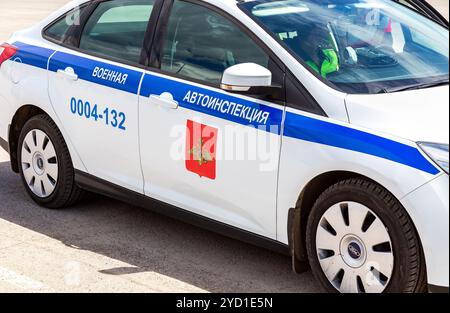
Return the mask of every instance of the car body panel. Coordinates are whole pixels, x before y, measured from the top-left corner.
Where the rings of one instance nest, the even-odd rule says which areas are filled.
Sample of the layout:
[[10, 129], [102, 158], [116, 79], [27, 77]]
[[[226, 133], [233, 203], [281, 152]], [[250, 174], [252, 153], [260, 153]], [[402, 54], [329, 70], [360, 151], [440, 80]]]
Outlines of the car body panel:
[[[449, 175], [443, 174], [434, 179], [433, 181], [419, 188], [406, 196], [401, 200], [402, 204], [407, 210], [413, 221], [420, 236], [426, 262], [428, 283], [437, 286], [449, 286], [449, 229], [448, 225], [449, 217]], [[432, 214], [428, 211], [432, 208]]]
[[58, 118], [54, 111], [49, 98], [48, 89], [48, 74], [47, 70], [48, 60], [44, 59], [54, 53], [55, 45], [40, 38], [33, 37], [34, 29], [30, 29], [15, 34], [8, 42], [11, 44], [23, 41], [28, 42], [23, 46], [32, 48], [19, 51], [17, 55], [3, 64], [0, 73], [0, 80], [3, 79], [2, 95], [0, 97], [4, 99], [4, 103], [0, 104], [3, 110], [2, 115], [4, 121], [0, 122], [1, 136], [7, 140], [9, 128], [17, 111], [22, 107], [29, 105], [36, 106], [45, 112], [55, 121], [63, 135], [71, 155], [73, 164], [79, 169], [86, 170], [85, 166], [79, 157], [78, 152], [65, 129], [64, 124]]
[[[137, 192], [142, 192], [142, 175], [140, 163], [139, 144], [138, 100], [137, 93], [142, 77], [142, 73], [130, 67], [73, 52], [67, 53], [69, 49], [62, 49], [51, 56], [49, 63], [49, 95], [54, 109], [60, 120], [64, 121], [64, 125], [76, 147], [87, 170], [91, 174]], [[78, 76], [76, 81], [66, 78], [57, 71], [65, 71], [68, 67], [73, 69]], [[116, 76], [114, 80], [107, 80], [100, 78], [106, 73]], [[77, 104], [77, 112], [73, 113], [69, 108], [74, 100]], [[112, 112], [116, 115], [117, 122], [122, 125], [111, 126], [116, 123], [113, 119]], [[97, 117], [93, 118], [89, 116], [95, 109]], [[80, 128], [80, 123], [85, 123], [85, 127]], [[83, 107], [80, 108], [80, 101]], [[94, 71], [98, 72], [94, 76]]]
[[[278, 239], [287, 242], [288, 234], [282, 231], [287, 228], [287, 221], [281, 217], [288, 215], [288, 209], [296, 206], [300, 195], [294, 190], [302, 190], [315, 178], [323, 174], [340, 171], [360, 174], [380, 184], [394, 195], [397, 199], [401, 199], [412, 191], [435, 178], [441, 172], [425, 172], [409, 166], [362, 152], [357, 152], [332, 146], [288, 137], [284, 135], [283, 139], [279, 173], [278, 202]], [[364, 147], [367, 143], [366, 139], [359, 138], [353, 143], [357, 146], [362, 143]], [[397, 137], [394, 142], [402, 142], [408, 146], [408, 141]], [[344, 142], [348, 143], [347, 134], [343, 132]], [[296, 169], [292, 170], [292, 164], [296, 165]], [[379, 133], [384, 138], [388, 137]], [[417, 150], [423, 157], [424, 154]]]
[[395, 135], [416, 142], [433, 142], [445, 144], [449, 144], [449, 134], [448, 130], [449, 120], [449, 86], [443, 86], [434, 88], [385, 94], [367, 96], [363, 95], [349, 95], [346, 99], [346, 103], [351, 124], [363, 126], [372, 129], [382, 131], [388, 134]]
[[[140, 94], [141, 153], [146, 195], [237, 227], [244, 228], [256, 234], [276, 239], [276, 205], [277, 173], [281, 140], [280, 133], [284, 107], [274, 104], [258, 101], [247, 97], [234, 95], [218, 89], [150, 72], [147, 72], [143, 81]], [[215, 130], [217, 138], [217, 146], [215, 160], [205, 162], [215, 162], [213, 175], [191, 172], [185, 162], [187, 146], [187, 138], [192, 137], [192, 149], [196, 149], [198, 138], [187, 129], [189, 121]], [[214, 100], [243, 106], [242, 112], [248, 107], [261, 117], [251, 122], [237, 114], [233, 116], [206, 104]], [[163, 108], [152, 102], [148, 97], [169, 93], [179, 105], [177, 110]], [[267, 151], [263, 158], [258, 158], [256, 151], [237, 150], [246, 147], [246, 142], [258, 144], [251, 148]], [[267, 119], [262, 118], [264, 113], [271, 113]], [[205, 95], [206, 101], [199, 100], [201, 95]]]

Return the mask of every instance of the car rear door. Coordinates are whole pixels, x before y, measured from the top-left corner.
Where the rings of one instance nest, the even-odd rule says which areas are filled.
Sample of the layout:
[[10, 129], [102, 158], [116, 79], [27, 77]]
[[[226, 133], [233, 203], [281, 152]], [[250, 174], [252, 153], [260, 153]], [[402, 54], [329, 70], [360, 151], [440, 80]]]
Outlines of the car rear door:
[[[271, 238], [276, 238], [276, 200], [281, 124], [284, 111], [284, 102], [263, 100], [226, 92], [220, 89], [220, 81], [224, 70], [232, 65], [248, 62], [258, 63], [272, 71], [274, 83], [283, 84], [284, 72], [268, 51], [235, 21], [218, 9], [206, 4], [175, 0], [172, 8], [159, 25], [156, 41], [161, 45], [156, 46], [152, 66], [146, 73], [142, 85], [139, 102], [140, 144], [146, 195], [172, 204], [203, 216]], [[170, 7], [171, 1], [166, 1], [166, 6]]]
[[150, 20], [154, 19], [153, 10], [156, 0], [111, 0], [96, 2], [78, 37], [71, 40], [76, 42], [74, 48], [63, 47], [52, 56], [49, 62], [49, 92], [53, 106], [81, 159], [90, 174], [137, 192], [143, 192], [143, 181], [140, 164], [139, 149], [138, 92], [143, 74], [140, 65], [143, 45]]

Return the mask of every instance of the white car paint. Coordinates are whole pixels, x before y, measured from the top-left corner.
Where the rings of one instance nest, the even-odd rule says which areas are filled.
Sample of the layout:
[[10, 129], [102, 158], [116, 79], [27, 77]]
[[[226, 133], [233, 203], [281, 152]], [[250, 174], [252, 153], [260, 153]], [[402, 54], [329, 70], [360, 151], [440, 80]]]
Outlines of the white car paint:
[[449, 105], [442, 105], [449, 102], [449, 86], [443, 86], [434, 88], [400, 92], [396, 93], [375, 95], [368, 96], [364, 95], [348, 95], [346, 99], [346, 103], [349, 114], [350, 123], [352, 124], [366, 127], [370, 129], [382, 131], [387, 134], [394, 135], [416, 142], [420, 141], [425, 142], [448, 143], [449, 139], [448, 125]]
[[[438, 169], [435, 174], [384, 158], [339, 147], [258, 130], [249, 130], [255, 135], [274, 141], [278, 148], [274, 157], [278, 165], [273, 171], [260, 172], [261, 163], [252, 160], [224, 161], [218, 169], [218, 180], [202, 180], [185, 170], [183, 162], [170, 158], [172, 126], [186, 123], [186, 118], [210, 125], [222, 131], [231, 123], [221, 118], [183, 108], [172, 110], [159, 107], [162, 102], [155, 101], [160, 94], [141, 96], [143, 80], [148, 76], [166, 79], [168, 84], [176, 82], [229, 96], [225, 91], [94, 57], [57, 45], [42, 38], [41, 30], [56, 18], [87, 0], [77, 0], [71, 2], [34, 27], [15, 34], [8, 43], [22, 42], [54, 51], [49, 57], [49, 65], [61, 52], [138, 72], [141, 78], [137, 95], [129, 94], [79, 79], [72, 80], [54, 72], [24, 64], [19, 59], [5, 62], [0, 71], [0, 138], [8, 138], [8, 126], [19, 108], [27, 104], [32, 104], [42, 109], [56, 122], [68, 145], [75, 168], [129, 189], [180, 207], [187, 210], [283, 243], [287, 244], [288, 210], [295, 206], [301, 191], [315, 176], [334, 171], [348, 171], [363, 175], [381, 184], [402, 202], [413, 220], [422, 241], [427, 263], [429, 284], [448, 286], [448, 217], [449, 212], [448, 191], [449, 175]], [[234, 1], [224, 0], [204, 0], [226, 11], [247, 27], [273, 51], [323, 108], [328, 117], [321, 117], [272, 103], [236, 96], [243, 101], [247, 100], [278, 110], [282, 119], [281, 126], [287, 129], [289, 125], [287, 117], [291, 114], [304, 119], [379, 137], [415, 149], [430, 165], [435, 163], [419, 149], [416, 142], [423, 141], [449, 144], [448, 87], [371, 96], [349, 95], [334, 89], [319, 80], [258, 25], [240, 10]], [[126, 135], [100, 127], [84, 127], [64, 108], [75, 94], [80, 97], [107, 103], [114, 97], [116, 106], [127, 114], [129, 127]], [[237, 132], [248, 132], [247, 127], [236, 125]], [[227, 145], [219, 140], [217, 149], [226, 149]], [[447, 243], [440, 245], [446, 237]]]
[[[93, 84], [80, 79], [72, 79], [65, 74], [67, 67], [63, 66], [58, 73], [49, 73], [49, 94], [52, 105], [59, 120], [64, 122], [64, 127], [82, 155], [83, 163], [89, 173], [106, 180], [111, 181], [136, 192], [142, 192], [142, 175], [140, 167], [139, 148], [138, 140], [139, 136], [137, 127], [131, 127], [125, 132], [115, 129], [106, 128], [101, 124], [93, 124], [89, 130], [79, 132], [80, 119], [73, 118], [71, 111], [66, 109], [75, 95], [76, 100], [90, 101], [92, 106], [97, 103], [100, 107], [108, 106], [112, 109], [118, 109], [120, 103], [120, 111], [126, 113], [129, 125], [138, 125], [138, 97], [127, 92], [97, 85], [94, 89]], [[59, 52], [65, 52], [82, 57], [82, 53], [75, 53], [63, 47]], [[124, 68], [128, 67], [115, 63]], [[121, 164], [128, 164], [128, 166], [121, 166]], [[96, 61], [100, 58], [91, 58]], [[99, 110], [101, 115], [103, 110]]]

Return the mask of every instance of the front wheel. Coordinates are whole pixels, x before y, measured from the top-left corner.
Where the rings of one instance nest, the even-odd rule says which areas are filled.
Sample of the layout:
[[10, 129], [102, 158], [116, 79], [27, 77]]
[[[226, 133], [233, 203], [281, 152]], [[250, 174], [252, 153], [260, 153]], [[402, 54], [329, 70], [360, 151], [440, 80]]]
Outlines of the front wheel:
[[82, 197], [82, 190], [75, 184], [74, 177], [74, 170], [68, 149], [62, 135], [53, 121], [46, 115], [39, 115], [30, 119], [24, 126], [19, 137], [18, 152], [18, 164], [23, 183], [28, 193], [37, 204], [53, 209], [63, 208], [74, 204]]
[[331, 187], [322, 194], [314, 205], [308, 222], [306, 242], [310, 264], [318, 281], [330, 292], [355, 293], [411, 292], [423, 291], [425, 287], [425, 266], [419, 241], [414, 227], [404, 208], [390, 193], [376, 184], [363, 179], [351, 179], [339, 183]]

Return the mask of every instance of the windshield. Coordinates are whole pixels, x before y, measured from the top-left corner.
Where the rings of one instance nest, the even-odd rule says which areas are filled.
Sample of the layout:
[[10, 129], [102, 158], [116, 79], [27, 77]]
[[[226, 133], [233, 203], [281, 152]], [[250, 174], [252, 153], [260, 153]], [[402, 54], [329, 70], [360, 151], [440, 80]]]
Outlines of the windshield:
[[308, 68], [340, 90], [351, 94], [361, 94], [387, 92], [430, 87], [436, 85], [448, 84], [449, 66], [449, 30], [401, 5], [389, 0], [286, 0], [282, 1], [264, 0], [241, 2], [240, 8], [259, 23], [274, 37], [285, 45], [292, 54]]

